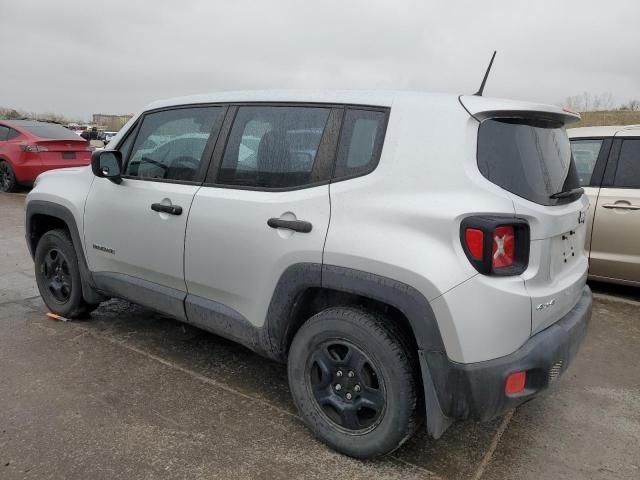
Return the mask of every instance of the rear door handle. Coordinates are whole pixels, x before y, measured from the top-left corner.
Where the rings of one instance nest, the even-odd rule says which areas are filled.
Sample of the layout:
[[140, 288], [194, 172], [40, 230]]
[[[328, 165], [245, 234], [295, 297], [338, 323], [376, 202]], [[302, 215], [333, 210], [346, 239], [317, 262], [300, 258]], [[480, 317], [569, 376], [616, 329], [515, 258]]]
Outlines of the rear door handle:
[[268, 226], [272, 228], [278, 228], [289, 229], [297, 232], [304, 233], [308, 233], [312, 231], [312, 225], [310, 222], [299, 220], [287, 220], [279, 218], [270, 218], [267, 222]]
[[603, 208], [612, 209], [617, 209], [636, 210], [640, 210], [640, 206], [636, 205], [627, 204], [621, 203], [617, 204], [615, 203], [613, 204], [603, 204], [602, 206]]
[[173, 215], [182, 215], [182, 207], [175, 205], [167, 205], [159, 203], [154, 203], [150, 206], [152, 210], [158, 212], [167, 213]]

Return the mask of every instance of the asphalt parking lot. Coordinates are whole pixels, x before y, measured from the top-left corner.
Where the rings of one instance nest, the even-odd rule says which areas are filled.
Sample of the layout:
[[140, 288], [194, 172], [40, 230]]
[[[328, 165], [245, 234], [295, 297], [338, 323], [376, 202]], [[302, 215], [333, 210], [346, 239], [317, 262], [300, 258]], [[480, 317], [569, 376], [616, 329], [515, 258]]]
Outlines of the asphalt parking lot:
[[361, 462], [336, 454], [314, 439], [299, 420], [289, 396], [285, 367], [265, 360], [231, 342], [117, 299], [105, 303], [87, 321], [61, 322], [47, 318], [35, 284], [32, 262], [23, 239], [23, 194], [0, 194], [0, 479], [29, 478], [258, 478], [336, 478], [353, 480], [361, 478], [526, 479], [639, 479], [640, 475], [640, 305], [635, 290], [604, 289], [596, 294], [593, 317], [587, 340], [571, 368], [545, 395], [490, 423], [463, 422], [455, 425], [438, 441], [429, 440], [422, 432], [391, 456], [381, 460]]

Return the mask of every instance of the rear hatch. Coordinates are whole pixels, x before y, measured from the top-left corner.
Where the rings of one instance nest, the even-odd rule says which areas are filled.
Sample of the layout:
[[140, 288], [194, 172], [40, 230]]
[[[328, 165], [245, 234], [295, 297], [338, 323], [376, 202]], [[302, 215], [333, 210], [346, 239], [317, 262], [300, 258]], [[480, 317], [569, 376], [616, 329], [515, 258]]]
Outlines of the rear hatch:
[[24, 126], [23, 128], [38, 138], [33, 144], [39, 148], [31, 148], [29, 151], [37, 153], [40, 160], [43, 164], [48, 164], [63, 165], [67, 163], [76, 164], [80, 162], [86, 164], [90, 161], [91, 153], [88, 142], [70, 130], [60, 125], [43, 123], [41, 124]]
[[568, 123], [577, 120], [579, 116], [552, 106], [514, 102], [478, 97], [463, 96], [459, 99], [465, 107], [480, 123], [478, 134], [478, 168], [485, 178], [509, 192], [517, 217], [527, 220], [530, 227], [530, 252], [528, 268], [522, 275], [527, 291], [531, 297], [531, 330], [534, 334], [554, 323], [568, 313], [579, 300], [586, 279], [588, 264], [584, 249], [586, 232], [585, 221], [589, 200], [574, 189], [579, 188], [578, 178], [564, 126]]

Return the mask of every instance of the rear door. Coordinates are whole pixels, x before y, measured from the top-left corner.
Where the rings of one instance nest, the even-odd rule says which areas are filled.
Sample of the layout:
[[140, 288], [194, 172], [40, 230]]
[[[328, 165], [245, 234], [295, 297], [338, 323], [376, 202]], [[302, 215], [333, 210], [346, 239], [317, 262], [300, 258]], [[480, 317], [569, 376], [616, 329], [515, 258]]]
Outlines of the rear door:
[[[247, 321], [256, 326], [262, 325], [277, 282], [288, 267], [297, 263], [321, 264], [323, 247], [329, 223], [330, 208], [328, 187], [342, 109], [319, 105], [248, 105], [233, 106], [220, 138], [228, 138], [225, 149], [217, 147], [207, 181], [194, 198], [188, 222], [185, 249], [185, 276], [189, 295], [186, 301], [186, 310], [189, 321], [226, 334], [231, 337], [239, 330], [228, 324], [230, 317], [235, 323]], [[320, 268], [315, 273], [320, 281]]]
[[640, 284], [640, 243], [638, 239], [640, 232], [640, 138], [616, 137], [602, 187], [596, 204], [594, 227], [592, 236], [590, 262], [590, 273], [594, 276]]
[[[99, 287], [123, 297], [179, 317], [184, 317], [183, 301], [186, 294], [183, 263], [186, 224], [192, 200], [204, 177], [226, 107], [216, 106], [190, 106], [146, 113], [138, 123], [139, 127], [129, 134], [119, 146], [126, 163], [122, 182], [118, 185], [105, 178], [95, 178], [85, 206], [85, 238], [89, 266]], [[167, 207], [177, 207], [171, 212], [165, 211]]]

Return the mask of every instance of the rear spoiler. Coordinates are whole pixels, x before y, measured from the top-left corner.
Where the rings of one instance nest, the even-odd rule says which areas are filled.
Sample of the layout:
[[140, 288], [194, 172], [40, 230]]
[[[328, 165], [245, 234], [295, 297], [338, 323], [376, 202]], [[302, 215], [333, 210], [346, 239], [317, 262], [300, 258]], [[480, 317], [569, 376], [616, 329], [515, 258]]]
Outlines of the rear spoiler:
[[480, 122], [489, 118], [528, 118], [540, 120], [547, 120], [561, 123], [566, 125], [580, 120], [579, 114], [570, 110], [551, 105], [524, 102], [468, 95], [462, 95], [458, 97], [461, 105], [469, 114], [473, 118]]

